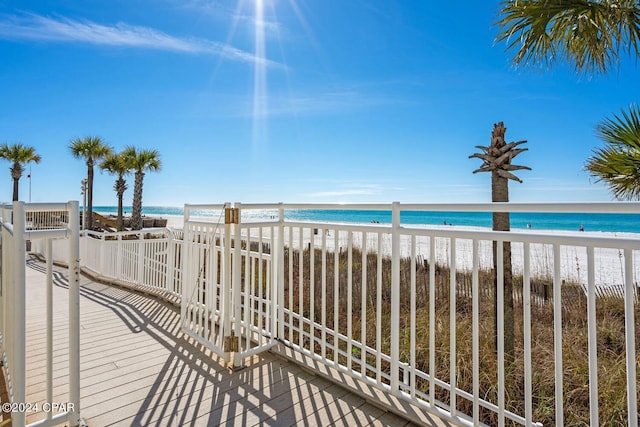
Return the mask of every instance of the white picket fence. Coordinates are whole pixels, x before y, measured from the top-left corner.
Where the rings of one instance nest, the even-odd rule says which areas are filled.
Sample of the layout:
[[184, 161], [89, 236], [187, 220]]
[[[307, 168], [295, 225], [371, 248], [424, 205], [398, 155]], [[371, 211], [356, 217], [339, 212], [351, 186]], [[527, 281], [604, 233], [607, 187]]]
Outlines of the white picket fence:
[[[496, 424], [539, 425], [533, 417], [539, 396], [534, 396], [533, 381], [536, 371], [533, 330], [538, 320], [532, 312], [531, 282], [542, 274], [552, 284], [553, 340], [547, 353], [556, 375], [552, 402], [555, 425], [563, 425], [568, 392], [564, 385], [563, 330], [562, 283], [583, 286], [587, 294], [588, 371], [583, 384], [589, 389], [589, 424], [599, 425], [598, 356], [596, 307], [599, 283], [604, 279], [624, 289], [624, 346], [626, 366], [627, 425], [637, 426], [638, 390], [635, 303], [638, 298], [637, 280], [640, 274], [640, 239], [591, 235], [587, 233], [501, 232], [443, 227], [422, 227], [402, 225], [400, 211], [618, 212], [640, 214], [640, 203], [573, 204], [524, 204], [394, 205], [290, 205], [278, 204], [226, 205], [185, 205], [185, 231], [157, 230], [103, 235], [89, 232], [82, 239], [82, 265], [96, 274], [181, 300], [182, 331], [210, 348], [235, 368], [248, 356], [282, 343], [288, 348], [445, 419], [461, 425], [478, 425], [488, 412]], [[509, 380], [504, 351], [505, 332], [502, 252], [498, 250], [497, 324], [494, 399], [481, 394], [481, 353], [487, 346], [480, 342], [480, 329], [487, 321], [479, 317], [484, 299], [480, 276], [492, 266], [491, 242], [512, 242], [515, 272], [521, 275], [522, 301], [519, 307], [522, 359], [517, 369], [523, 372], [523, 408], [508, 408]], [[296, 209], [392, 210], [392, 225], [286, 221], [284, 211]], [[458, 298], [458, 284], [464, 274], [471, 276], [471, 300]], [[460, 340], [457, 324], [470, 319], [470, 351]], [[447, 300], [436, 301], [436, 281], [445, 280], [450, 285]], [[440, 354], [436, 343], [445, 341], [446, 354]], [[471, 377], [471, 387], [461, 386], [463, 376]], [[615, 254], [614, 271], [608, 266]]]

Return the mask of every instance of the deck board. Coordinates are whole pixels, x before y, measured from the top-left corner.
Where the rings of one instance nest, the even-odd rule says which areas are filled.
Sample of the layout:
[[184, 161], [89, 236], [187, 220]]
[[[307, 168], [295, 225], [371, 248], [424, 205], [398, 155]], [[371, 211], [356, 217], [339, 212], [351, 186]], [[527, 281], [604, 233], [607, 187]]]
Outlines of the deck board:
[[[233, 372], [223, 366], [214, 354], [179, 332], [179, 312], [174, 306], [151, 297], [81, 277], [81, 415], [90, 427], [135, 425], [156, 426], [197, 426], [236, 425], [292, 426], [296, 425], [393, 426], [412, 425], [403, 419], [369, 404], [362, 398], [333, 382], [275, 354], [266, 353], [250, 358], [245, 369]], [[27, 401], [41, 403], [45, 401], [45, 286], [44, 264], [30, 258], [27, 264]], [[57, 268], [54, 277], [54, 402], [68, 402], [68, 380], [66, 376], [68, 358], [66, 269]], [[28, 414], [28, 423], [43, 418], [41, 414]]]

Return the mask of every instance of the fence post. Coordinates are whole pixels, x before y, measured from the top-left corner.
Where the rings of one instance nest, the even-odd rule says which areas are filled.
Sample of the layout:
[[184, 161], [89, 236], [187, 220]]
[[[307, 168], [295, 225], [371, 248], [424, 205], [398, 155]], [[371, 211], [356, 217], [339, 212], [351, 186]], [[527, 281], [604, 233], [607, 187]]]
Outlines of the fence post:
[[104, 274], [105, 270], [107, 247], [104, 233], [102, 233], [99, 237], [100, 244], [99, 263], [100, 274]]
[[144, 234], [141, 232], [139, 232], [138, 247], [137, 271], [137, 285], [142, 286], [144, 282], [144, 247], [145, 243], [144, 238]]
[[[12, 300], [14, 317], [12, 321], [13, 331], [13, 348], [10, 368], [13, 393], [13, 398], [12, 402], [17, 403], [26, 402], [26, 325], [26, 316], [25, 309], [26, 297], [25, 284], [26, 280], [25, 265], [26, 250], [25, 231], [25, 213], [24, 202], [13, 201], [13, 223], [14, 263], [13, 270], [14, 281], [9, 285], [13, 286]], [[25, 425], [26, 417], [26, 412], [13, 412], [12, 417], [12, 424], [19, 426]]]
[[[116, 246], [117, 250], [116, 257], [116, 267], [115, 265], [116, 270], [114, 274], [115, 279], [121, 280], [123, 277], [123, 270], [122, 265], [123, 251], [122, 234], [117, 234], [117, 239]], [[107, 246], [104, 243], [103, 246]]]
[[[231, 257], [231, 225], [225, 218], [224, 233], [224, 240], [223, 267], [224, 277], [223, 282], [221, 285], [221, 302], [222, 330], [218, 332], [222, 338], [223, 348], [225, 347], [224, 344], [226, 335], [231, 333], [231, 289], [232, 273], [231, 268], [232, 264]], [[228, 363], [229, 357], [229, 352], [225, 349], [224, 351], [225, 355], [224, 360]], [[231, 206], [228, 202], [224, 204], [223, 209], [227, 210]]]
[[638, 410], [637, 405], [637, 394], [635, 344], [635, 332], [636, 328], [634, 318], [634, 306], [633, 302], [634, 296], [634, 286], [633, 277], [634, 273], [633, 256], [633, 250], [626, 248], [624, 253], [625, 259], [625, 307], [626, 362], [627, 380], [627, 389], [628, 427], [638, 427], [638, 420], [636, 415]]
[[400, 322], [400, 226], [400, 206], [399, 202], [393, 202], [392, 209], [392, 224], [391, 228], [392, 240], [392, 246], [391, 299], [391, 332], [390, 352], [391, 362], [391, 370], [390, 374], [391, 378], [390, 384], [392, 394], [397, 394], [399, 390], [399, 357], [400, 353], [399, 344], [400, 330], [399, 332]]
[[[184, 231], [181, 255], [182, 284], [181, 289], [181, 327], [186, 328], [187, 323], [187, 313], [193, 286], [197, 276], [194, 271], [195, 243], [195, 235], [192, 231], [193, 226], [190, 224], [191, 218], [191, 209], [189, 205], [185, 203], [184, 208], [184, 218], [183, 223]], [[225, 311], [222, 300], [220, 310], [221, 314], [224, 315]]]
[[69, 227], [70, 231], [69, 244], [69, 259], [68, 261], [69, 269], [68, 273], [69, 277], [69, 395], [70, 401], [74, 406], [69, 418], [70, 425], [75, 426], [80, 424], [80, 306], [80, 281], [79, 277], [80, 273], [79, 222], [79, 201], [71, 201], [68, 203], [69, 211]]
[[[5, 265], [6, 255], [4, 254], [8, 251], [3, 250], [5, 243], [5, 231], [4, 227], [0, 227], [0, 309], [3, 313], [0, 313], [0, 334], [2, 334], [3, 338], [6, 337], [5, 328], [6, 323], [4, 318], [7, 314], [6, 309], [6, 275], [7, 273]], [[0, 222], [4, 222], [6, 217], [5, 214], [6, 211], [3, 205], [0, 212]]]
[[[234, 207], [237, 215], [236, 220], [233, 226], [234, 244], [232, 260], [232, 278], [231, 282], [232, 296], [232, 304], [233, 308], [231, 314], [234, 323], [233, 333], [238, 341], [241, 335], [242, 310], [241, 307], [241, 288], [242, 284], [241, 279], [242, 271], [241, 273], [242, 259], [241, 248], [242, 244], [241, 227], [241, 202], [235, 202]], [[237, 348], [234, 353], [233, 368], [239, 368], [242, 363], [239, 348]], [[250, 243], [250, 236], [247, 236], [247, 257], [249, 257]], [[248, 325], [249, 319], [246, 319], [247, 325], [245, 333], [249, 334], [249, 330]], [[249, 277], [247, 271], [245, 277]], [[244, 292], [248, 292], [247, 287]], [[244, 308], [248, 311], [248, 306]]]
[[183, 213], [183, 237], [181, 255], [182, 256], [181, 265], [182, 275], [181, 273], [182, 285], [180, 291], [180, 324], [181, 328], [184, 328], [186, 315], [187, 297], [187, 290], [189, 287], [191, 271], [188, 263], [191, 258], [191, 249], [192, 245], [189, 221], [190, 219], [190, 207], [185, 203]]
[[167, 235], [168, 236], [167, 243], [167, 250], [166, 261], [167, 265], [166, 278], [166, 284], [167, 288], [170, 292], [177, 293], [174, 276], [175, 274], [175, 261], [174, 234], [172, 230], [168, 230]]
[[277, 269], [275, 275], [277, 283], [277, 297], [278, 311], [277, 315], [278, 327], [277, 338], [283, 340], [285, 339], [284, 316], [284, 248], [284, 208], [282, 203], [280, 201], [278, 211], [278, 231], [277, 242], [273, 247], [276, 251], [275, 258]]
[[[47, 238], [45, 244], [46, 272], [46, 402], [53, 402], [53, 262], [52, 258], [53, 254], [52, 243], [52, 239]], [[52, 411], [47, 411], [47, 419], [52, 419]]]
[[564, 415], [563, 410], [564, 406], [563, 375], [563, 367], [562, 326], [562, 294], [561, 287], [562, 283], [561, 276], [561, 267], [560, 244], [556, 243], [553, 245], [554, 267], [553, 292], [554, 336], [554, 353], [555, 387], [555, 419], [556, 425], [564, 425]]

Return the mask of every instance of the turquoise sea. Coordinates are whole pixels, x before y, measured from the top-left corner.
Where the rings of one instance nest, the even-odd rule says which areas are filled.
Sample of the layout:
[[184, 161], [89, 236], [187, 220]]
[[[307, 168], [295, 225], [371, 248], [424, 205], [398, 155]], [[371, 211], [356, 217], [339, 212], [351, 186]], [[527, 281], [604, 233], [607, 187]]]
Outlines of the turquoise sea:
[[[511, 213], [511, 226], [515, 229], [523, 229], [528, 228], [542, 230], [559, 230], [578, 231], [582, 225], [585, 231], [620, 232], [627, 232], [640, 233], [640, 214], [548, 213]], [[285, 217], [291, 220], [333, 222], [362, 223], [378, 222], [383, 223], [391, 223], [391, 211], [345, 210], [285, 210]], [[401, 212], [401, 223], [409, 224], [440, 225], [444, 224], [457, 226], [491, 227], [491, 214], [484, 212], [477, 213], [469, 212]], [[143, 208], [143, 214], [152, 216], [175, 215], [180, 216], [184, 214], [182, 207], [166, 207], [151, 206]], [[95, 206], [94, 211], [102, 213], [115, 214], [118, 209], [114, 206]], [[277, 212], [264, 210], [256, 213], [252, 217], [266, 219], [272, 217]], [[125, 207], [124, 212], [131, 213], [131, 207]], [[206, 215], [207, 213], [194, 212], [194, 215]]]

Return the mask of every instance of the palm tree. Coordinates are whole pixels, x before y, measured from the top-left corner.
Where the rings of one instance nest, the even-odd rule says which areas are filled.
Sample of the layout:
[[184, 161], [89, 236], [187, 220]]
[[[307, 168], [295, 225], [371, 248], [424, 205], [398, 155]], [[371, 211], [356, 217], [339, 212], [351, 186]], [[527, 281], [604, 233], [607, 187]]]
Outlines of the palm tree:
[[104, 158], [113, 151], [111, 147], [106, 144], [100, 136], [88, 136], [83, 138], [76, 138], [71, 141], [69, 147], [74, 157], [85, 159], [87, 167], [87, 214], [86, 218], [89, 225], [87, 228], [91, 229], [93, 225], [93, 211], [92, 207], [93, 201], [93, 186], [94, 166], [96, 162]]
[[143, 179], [146, 171], [159, 171], [161, 168], [160, 153], [156, 150], [142, 150], [138, 151], [135, 147], [129, 146], [124, 149], [123, 154], [127, 159], [127, 163], [131, 170], [135, 171], [134, 191], [132, 208], [131, 225], [131, 229], [139, 231], [142, 227], [142, 220], [141, 216], [142, 208], [142, 201]]
[[24, 171], [24, 165], [31, 162], [39, 163], [41, 159], [40, 155], [36, 154], [35, 149], [32, 147], [21, 144], [15, 144], [9, 145], [5, 143], [0, 146], [0, 158], [3, 158], [13, 163], [12, 167], [10, 169], [13, 182], [13, 201], [19, 201], [19, 181]]
[[123, 153], [118, 154], [110, 153], [104, 158], [100, 164], [100, 168], [118, 177], [114, 185], [114, 191], [116, 192], [118, 200], [117, 225], [116, 224], [117, 231], [122, 231], [123, 227], [123, 198], [124, 192], [128, 189], [124, 176], [130, 173], [131, 169], [128, 164], [126, 158]]
[[[501, 19], [496, 23], [500, 28], [497, 41], [506, 41], [508, 50], [516, 50], [513, 62], [517, 65], [539, 65], [550, 66], [557, 62], [568, 62], [578, 73], [583, 72], [590, 74], [606, 73], [612, 64], [618, 64], [624, 55], [640, 57], [640, 3], [635, 0], [519, 0], [502, 2]], [[617, 198], [638, 198], [638, 190], [632, 189], [638, 182], [638, 172], [633, 157], [637, 155], [637, 141], [640, 134], [640, 123], [637, 107], [631, 106], [627, 112], [622, 111], [622, 117], [616, 116], [612, 119], [606, 119], [597, 129], [599, 136], [609, 145], [605, 148], [595, 151], [595, 155], [588, 159], [587, 170], [599, 181], [607, 181]]]
[[[473, 154], [468, 158], [480, 158], [483, 162], [482, 166], [472, 173], [485, 172], [491, 172], [492, 202], [509, 202], [508, 180], [512, 180], [522, 183], [522, 180], [511, 172], [518, 170], [532, 170], [528, 167], [511, 164], [514, 157], [528, 149], [526, 148], [515, 148], [527, 142], [523, 141], [506, 143], [505, 138], [506, 129], [502, 121], [494, 125], [489, 146], [475, 146], [483, 152]], [[513, 287], [513, 279], [511, 257], [511, 247], [510, 242], [503, 242], [503, 264], [504, 278], [503, 282], [504, 296], [504, 316], [505, 356], [513, 360], [515, 354], [514, 349]], [[492, 217], [494, 231], [510, 231], [510, 217], [508, 212], [493, 212]], [[497, 274], [494, 274], [494, 290], [495, 328], [497, 339], [497, 291], [498, 287]], [[493, 241], [493, 256], [494, 272], [498, 272], [497, 257], [497, 242]]]
[[586, 169], [597, 182], [603, 182], [608, 185], [617, 199], [631, 199], [640, 200], [640, 106], [631, 105], [628, 112], [623, 110], [620, 116], [614, 115], [613, 119], [606, 119], [597, 126], [597, 135], [607, 144], [605, 147], [594, 150], [594, 154], [587, 160]]
[[618, 63], [625, 54], [638, 56], [640, 52], [640, 4], [635, 0], [519, 0], [501, 2], [501, 18], [496, 24], [500, 27], [497, 42], [506, 41], [507, 50], [516, 50], [512, 61], [517, 65], [537, 65], [550, 66], [557, 62], [566, 62], [573, 66], [577, 72], [598, 73], [606, 73], [610, 66]]

